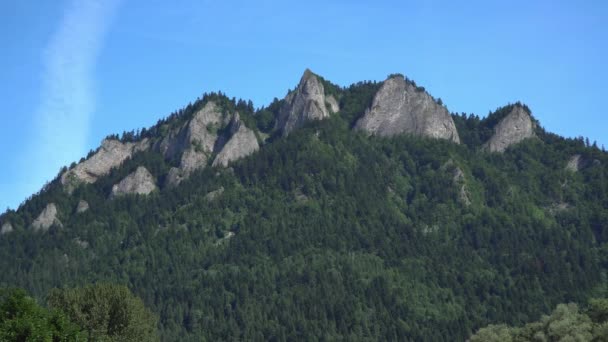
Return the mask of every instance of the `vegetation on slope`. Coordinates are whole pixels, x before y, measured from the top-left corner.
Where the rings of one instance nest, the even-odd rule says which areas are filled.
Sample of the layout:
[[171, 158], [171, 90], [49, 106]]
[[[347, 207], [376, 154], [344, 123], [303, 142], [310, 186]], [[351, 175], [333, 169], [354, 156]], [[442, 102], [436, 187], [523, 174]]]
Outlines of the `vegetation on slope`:
[[[153, 152], [140, 153], [97, 183], [81, 186], [68, 196], [55, 181], [19, 208], [2, 216], [19, 229], [0, 238], [0, 285], [24, 287], [40, 299], [53, 287], [76, 286], [102, 281], [128, 285], [158, 316], [160, 333], [163, 340], [359, 340], [463, 340], [481, 327], [495, 322], [519, 326], [534, 320], [561, 302], [584, 302], [605, 280], [608, 245], [608, 155], [578, 139], [570, 140], [543, 133], [499, 155], [477, 151], [488, 124], [473, 116], [454, 116], [464, 144], [402, 136], [391, 138], [368, 137], [349, 128], [370, 103], [379, 84], [368, 82], [338, 90], [342, 111], [328, 120], [311, 123], [285, 138], [272, 136], [261, 150], [226, 169], [208, 167], [199, 171], [175, 189], [163, 189], [147, 197], [129, 196], [108, 201], [110, 186], [141, 164], [158, 178], [171, 166]], [[224, 98], [223, 106], [234, 106], [263, 133], [272, 135], [272, 118], [278, 102], [254, 112], [246, 103]], [[48, 202], [57, 203], [63, 228], [54, 227], [44, 234], [35, 234], [25, 228]], [[468, 205], [459, 200], [460, 185], [454, 182], [454, 168], [461, 169], [472, 202]], [[574, 153], [592, 162], [578, 173], [565, 170], [565, 164]], [[75, 214], [74, 209], [81, 198], [91, 204], [87, 213]], [[206, 195], [221, 188], [225, 190], [214, 199]]]

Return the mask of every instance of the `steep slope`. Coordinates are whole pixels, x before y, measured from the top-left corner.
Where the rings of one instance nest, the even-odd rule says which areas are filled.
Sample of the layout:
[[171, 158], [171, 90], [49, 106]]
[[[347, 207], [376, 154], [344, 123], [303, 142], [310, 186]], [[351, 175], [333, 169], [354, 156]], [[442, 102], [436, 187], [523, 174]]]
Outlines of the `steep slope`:
[[[0, 215], [1, 224], [10, 223], [13, 231], [0, 237], [0, 285], [25, 287], [41, 301], [52, 287], [77, 286], [93, 282], [126, 283], [158, 315], [163, 341], [236, 340], [464, 340], [481, 326], [497, 322], [519, 325], [535, 319], [559, 302], [580, 301], [604, 285], [608, 240], [608, 154], [575, 139], [565, 139], [536, 129], [537, 139], [525, 139], [503, 153], [478, 153], [510, 110], [483, 121], [477, 117], [453, 116], [466, 135], [466, 143], [454, 144], [454, 136], [424, 140], [426, 129], [391, 134], [382, 138], [352, 133], [353, 124], [372, 110], [375, 96], [381, 104], [377, 82], [361, 82], [346, 88], [335, 87], [316, 76], [324, 90], [326, 109], [332, 111], [328, 93], [339, 99], [340, 110], [323, 119], [304, 121], [286, 136], [274, 122], [288, 101], [280, 100], [256, 111], [250, 102], [228, 98], [221, 94], [208, 94], [145, 131], [111, 138], [125, 147], [147, 140], [148, 148], [131, 153], [92, 182], [79, 182], [68, 194], [60, 176], [14, 211]], [[45, 211], [46, 222], [62, 223], [40, 235], [32, 232], [32, 223]], [[578, 155], [589, 163], [575, 173], [564, 169], [571, 157]], [[132, 196], [139, 184], [155, 189], [152, 196]], [[165, 186], [173, 171], [181, 179], [172, 186]], [[124, 181], [125, 195], [110, 196]], [[552, 210], [552, 203], [567, 203], [567, 210]], [[79, 214], [83, 201], [90, 209]]]
[[149, 147], [149, 142], [146, 138], [136, 143], [123, 143], [117, 140], [111, 139], [104, 139], [101, 144], [100, 148], [90, 157], [86, 160], [78, 164], [72, 169], [65, 172], [61, 175], [61, 182], [66, 188], [71, 190], [79, 183], [93, 183], [98, 179], [108, 174], [112, 168], [118, 167], [128, 158], [132, 157], [134, 153], [145, 150]]
[[326, 96], [323, 84], [315, 74], [308, 69], [306, 69], [296, 89], [288, 94], [285, 99], [283, 107], [280, 110], [277, 120], [276, 128], [281, 131], [283, 135], [288, 135], [295, 129], [299, 128], [305, 123], [312, 120], [320, 120], [328, 118], [331, 112], [336, 112], [340, 110], [336, 99], [332, 96]]
[[57, 217], [58, 212], [55, 203], [49, 203], [36, 219], [32, 223], [32, 229], [35, 231], [45, 231], [49, 229], [52, 225], [62, 226], [62, 224]]
[[484, 148], [491, 152], [504, 152], [507, 148], [524, 140], [535, 136], [535, 125], [528, 110], [521, 105], [517, 104], [512, 106], [511, 110], [494, 128], [494, 133], [490, 139], [484, 144]]
[[239, 114], [235, 112], [229, 126], [230, 134], [230, 138], [213, 161], [213, 166], [222, 166], [226, 167], [230, 162], [240, 159], [253, 153], [259, 149], [259, 145], [256, 137], [253, 131], [248, 128], [241, 122]]
[[446, 108], [439, 104], [425, 91], [417, 89], [412, 82], [406, 81], [403, 76], [397, 75], [388, 78], [384, 83], [374, 98], [372, 105], [365, 114], [356, 124], [355, 128], [373, 134], [384, 136], [391, 136], [399, 134], [409, 134], [433, 138], [450, 140], [456, 143], [460, 142], [459, 136], [454, 123]]
[[111, 196], [113, 197], [130, 194], [146, 195], [157, 189], [156, 180], [145, 167], [140, 166], [132, 173], [126, 177], [117, 184], [113, 186]]

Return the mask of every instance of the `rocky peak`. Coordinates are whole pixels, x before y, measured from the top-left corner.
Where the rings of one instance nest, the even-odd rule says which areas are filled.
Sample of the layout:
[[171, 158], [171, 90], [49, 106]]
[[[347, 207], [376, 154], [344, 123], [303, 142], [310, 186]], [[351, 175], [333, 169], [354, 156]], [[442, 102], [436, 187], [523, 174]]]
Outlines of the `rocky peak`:
[[145, 167], [139, 166], [134, 172], [130, 174], [117, 184], [112, 187], [112, 192], [111, 197], [114, 197], [129, 194], [135, 194], [146, 195], [157, 189], [155, 178], [150, 173]]
[[100, 148], [89, 158], [78, 164], [73, 168], [63, 173], [61, 177], [61, 182], [69, 191], [73, 190], [74, 185], [80, 182], [89, 183], [93, 183], [99, 178], [108, 174], [112, 168], [120, 166], [126, 159], [131, 157], [134, 153], [145, 150], [149, 147], [149, 142], [147, 138], [135, 143], [130, 142], [124, 143], [114, 139], [104, 139], [101, 144]]
[[161, 141], [156, 144], [155, 149], [162, 153], [165, 158], [170, 159], [174, 159], [188, 149], [196, 147], [199, 151], [212, 151], [217, 138], [217, 130], [223, 122], [223, 116], [219, 107], [212, 101], [208, 101], [199, 111], [195, 113], [191, 119], [180, 127], [174, 129], [167, 134]]
[[534, 123], [528, 110], [523, 105], [515, 104], [510, 111], [494, 128], [494, 133], [490, 139], [484, 144], [484, 149], [489, 151], [502, 153], [509, 147], [522, 141], [525, 139], [534, 137], [535, 123]]
[[181, 154], [179, 168], [172, 168], [165, 179], [168, 186], [174, 186], [178, 184], [196, 170], [206, 166], [210, 155], [214, 152], [219, 139], [218, 135], [218, 131], [227, 124], [226, 120], [227, 116], [223, 115], [222, 111], [213, 101], [209, 101], [199, 111], [195, 113], [190, 121], [178, 129], [173, 131], [163, 139], [158, 148], [161, 153], [168, 159], [172, 159]]
[[398, 75], [387, 78], [384, 82], [374, 98], [371, 106], [356, 124], [355, 129], [382, 136], [391, 136], [399, 134], [409, 134], [433, 138], [449, 140], [460, 144], [459, 136], [451, 116], [445, 107], [437, 103], [429, 94], [405, 80], [403, 76]]
[[36, 231], [40, 230], [45, 231], [49, 229], [52, 225], [62, 226], [61, 222], [57, 219], [57, 206], [53, 203], [49, 203], [36, 219], [32, 223], [32, 228]]
[[13, 231], [14, 229], [10, 222], [4, 222], [0, 230], [0, 235], [4, 235]]
[[233, 161], [244, 157], [253, 153], [259, 149], [259, 145], [255, 133], [241, 122], [239, 114], [235, 112], [230, 124], [229, 129], [231, 136], [227, 142], [223, 147], [213, 162], [213, 166], [226, 166]]
[[[321, 120], [329, 117], [330, 113], [327, 107], [326, 102], [325, 90], [323, 84], [316, 75], [307, 68], [301, 79], [297, 88], [286, 96], [284, 106], [280, 109], [277, 124], [277, 128], [282, 131], [282, 135], [287, 135], [295, 129], [302, 126], [305, 122], [313, 120]], [[329, 100], [332, 111], [337, 112], [339, 108], [336, 101], [333, 97]]]

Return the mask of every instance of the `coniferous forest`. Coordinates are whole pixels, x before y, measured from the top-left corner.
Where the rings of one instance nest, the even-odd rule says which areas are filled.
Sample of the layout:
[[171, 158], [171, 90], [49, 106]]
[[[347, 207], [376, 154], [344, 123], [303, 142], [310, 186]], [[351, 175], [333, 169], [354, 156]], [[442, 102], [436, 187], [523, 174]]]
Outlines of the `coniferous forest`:
[[[15, 231], [0, 236], [0, 286], [26, 291], [2, 295], [3, 301], [34, 301], [33, 316], [57, 323], [48, 329], [70, 336], [91, 336], [86, 322], [55, 308], [75, 309], [79, 291], [93, 291], [90, 284], [110, 284], [135, 307], [137, 319], [155, 326], [157, 338], [164, 341], [239, 340], [254, 341], [335, 340], [447, 341], [482, 340], [532, 340], [542, 332], [548, 342], [567, 335], [549, 327], [568, 314], [579, 320], [584, 340], [607, 338], [606, 272], [608, 264], [608, 153], [583, 138], [567, 139], [545, 131], [537, 121], [536, 135], [498, 154], [482, 150], [494, 126], [512, 106], [502, 107], [486, 116], [451, 113], [462, 144], [404, 134], [391, 137], [370, 136], [351, 127], [365, 113], [381, 84], [367, 81], [342, 88], [322, 79], [326, 93], [337, 97], [341, 110], [325, 120], [311, 121], [287, 136], [277, 135], [275, 122], [284, 99], [256, 109], [251, 102], [227, 97], [221, 93], [207, 94], [149, 128], [112, 136], [126, 142], [165, 135], [168, 127], [178, 127], [211, 99], [227, 112], [238, 111], [243, 122], [254, 131], [261, 145], [260, 150], [225, 167], [206, 166], [175, 187], [162, 187], [148, 195], [130, 195], [109, 199], [112, 186], [143, 164], [160, 185], [175, 162], [150, 151], [139, 152], [93, 184], [81, 184], [68, 194], [57, 177], [15, 210], [9, 210], [0, 217], [0, 223], [10, 222]], [[60, 224], [43, 233], [29, 227], [48, 203], [56, 203]], [[569, 159], [580, 156], [580, 170], [567, 169]], [[87, 212], [75, 213], [81, 199], [89, 204]]]

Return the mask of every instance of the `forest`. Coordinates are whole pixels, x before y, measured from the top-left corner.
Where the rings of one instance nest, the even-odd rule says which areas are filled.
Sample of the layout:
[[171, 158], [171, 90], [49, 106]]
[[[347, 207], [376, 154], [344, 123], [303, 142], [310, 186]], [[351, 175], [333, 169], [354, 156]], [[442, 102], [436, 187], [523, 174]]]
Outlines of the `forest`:
[[[253, 128], [262, 145], [259, 151], [224, 168], [210, 166], [200, 170], [175, 188], [162, 188], [147, 196], [135, 195], [107, 199], [113, 185], [142, 164], [162, 183], [162, 176], [175, 164], [150, 151], [140, 152], [94, 184], [83, 184], [68, 195], [56, 178], [16, 209], [3, 213], [0, 222], [10, 221], [16, 230], [0, 237], [0, 287], [24, 289], [19, 298], [30, 296], [47, 315], [59, 315], [63, 331], [86, 334], [86, 323], [53, 309], [62, 292], [102, 283], [123, 286], [141, 301], [140, 313], [155, 326], [157, 338], [164, 341], [239, 340], [257, 341], [320, 340], [463, 341], [473, 336], [472, 341], [503, 340], [530, 340], [542, 333], [546, 340], [556, 340], [550, 326], [562, 316], [571, 315], [580, 321], [583, 340], [606, 338], [606, 314], [608, 250], [608, 153], [582, 138], [563, 138], [538, 127], [536, 135], [501, 154], [484, 152], [481, 147], [509, 106], [500, 108], [483, 118], [472, 114], [452, 114], [463, 144], [405, 135], [390, 137], [369, 136], [352, 130], [353, 123], [365, 112], [380, 84], [366, 81], [341, 88], [323, 79], [326, 91], [339, 99], [341, 111], [326, 120], [311, 122], [284, 138], [274, 131], [274, 122], [283, 99], [256, 110], [250, 101], [238, 100], [219, 93], [208, 94], [149, 128], [114, 136], [126, 142], [159, 135], [167, 124], [177, 126], [211, 98], [227, 111], [237, 110], [248, 127]], [[62, 224], [42, 233], [27, 228], [49, 202], [56, 203]], [[586, 163], [576, 172], [565, 167], [574, 154]], [[80, 200], [86, 200], [91, 209], [83, 213], [74, 212]]]

